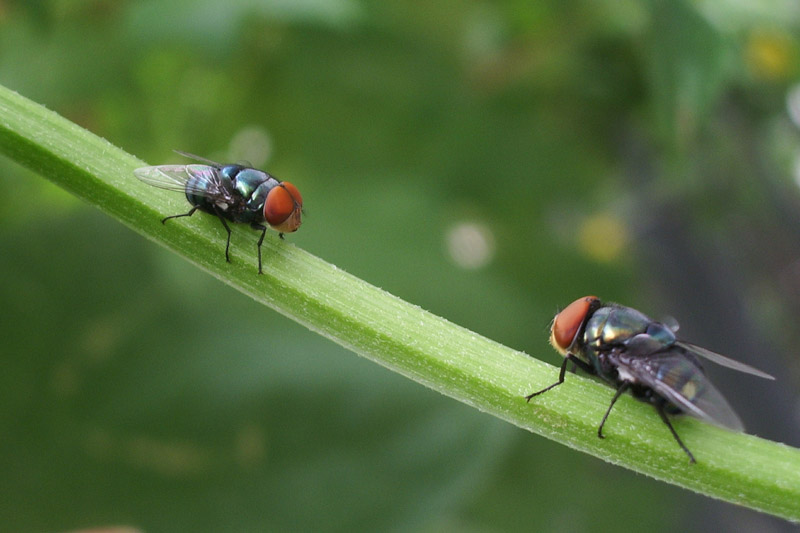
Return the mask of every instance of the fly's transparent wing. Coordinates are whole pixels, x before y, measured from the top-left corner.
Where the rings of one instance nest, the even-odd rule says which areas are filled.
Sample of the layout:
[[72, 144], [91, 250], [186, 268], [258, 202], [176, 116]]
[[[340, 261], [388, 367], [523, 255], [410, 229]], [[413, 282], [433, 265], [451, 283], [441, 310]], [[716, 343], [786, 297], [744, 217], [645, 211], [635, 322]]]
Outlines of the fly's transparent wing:
[[221, 176], [216, 168], [206, 165], [191, 164], [193, 165], [165, 165], [144, 167], [134, 170], [134, 175], [143, 182], [162, 189], [171, 190], [214, 199], [226, 199], [229, 195], [227, 188], [223, 184]]
[[740, 419], [722, 395], [707, 378], [700, 367], [678, 350], [669, 350], [644, 356], [633, 354], [619, 355], [616, 361], [620, 368], [638, 383], [648, 386], [687, 414], [718, 426], [736, 431], [743, 431], [744, 427]]
[[201, 162], [218, 169], [224, 166], [214, 161], [210, 160], [194, 154], [177, 150], [172, 150], [176, 153], [189, 159], [193, 159], [193, 160]]
[[742, 372], [760, 377], [766, 379], [775, 380], [773, 376], [748, 365], [729, 358], [717, 353], [693, 344], [682, 341], [678, 341], [676, 344], [695, 355], [702, 357], [720, 365]]

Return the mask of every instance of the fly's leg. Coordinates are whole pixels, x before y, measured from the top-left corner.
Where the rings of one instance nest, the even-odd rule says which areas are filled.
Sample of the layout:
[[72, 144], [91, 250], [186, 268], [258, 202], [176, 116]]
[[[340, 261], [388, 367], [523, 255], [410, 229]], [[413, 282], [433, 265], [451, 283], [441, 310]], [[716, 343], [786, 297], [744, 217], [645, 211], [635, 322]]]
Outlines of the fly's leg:
[[214, 211], [217, 216], [221, 222], [227, 233], [226, 249], [225, 252], [226, 258], [226, 262], [230, 263], [229, 253], [229, 249], [231, 237], [231, 231], [225, 219], [222, 215], [218, 208], [215, 205]]
[[684, 451], [688, 456], [691, 464], [694, 464], [696, 462], [693, 455], [684, 444], [679, 437], [677, 433], [674, 429], [668, 418], [666, 413], [664, 411], [663, 405], [659, 404], [656, 404], [655, 407], [662, 420], [667, 426], [675, 439], [679, 445]]
[[192, 216], [193, 214], [198, 208], [199, 207], [195, 206], [188, 212], [187, 213], [170, 216], [163, 218], [161, 222], [163, 223], [164, 225], [167, 220], [177, 218], [189, 216]]
[[568, 364], [572, 363], [572, 372], [574, 372], [576, 367], [578, 367], [590, 374], [595, 374], [594, 369], [589, 365], [581, 360], [576, 358], [571, 354], [567, 354], [564, 359], [560, 368], [559, 377], [557, 382], [541, 390], [526, 396], [525, 397], [528, 402], [534, 397], [554, 388], [564, 382]]
[[[227, 236], [226, 249], [225, 253], [226, 255], [226, 261], [230, 263], [229, 252], [229, 248], [231, 236], [231, 231], [227, 223], [224, 218], [219, 211], [215, 207], [215, 213], [218, 217], [227, 232]], [[199, 206], [194, 206], [189, 212], [182, 214], [165, 217], [161, 222], [165, 224], [167, 220], [176, 218], [192, 216]], [[263, 241], [263, 235], [262, 238]]]
[[597, 432], [599, 438], [604, 438], [602, 431], [604, 425], [614, 405], [618, 399], [629, 387], [630, 383], [626, 381], [618, 388], [602, 420]]
[[267, 228], [263, 225], [255, 223], [251, 224], [252, 229], [261, 230], [261, 235], [257, 245], [258, 251], [258, 273], [263, 275], [262, 266], [262, 260], [261, 249], [263, 241], [264, 240]]
[[557, 382], [543, 389], [525, 396], [526, 401], [530, 402], [531, 399], [536, 396], [554, 388], [555, 387], [563, 383], [564, 381], [566, 369], [569, 362], [569, 356], [566, 356], [560, 368], [559, 378]]

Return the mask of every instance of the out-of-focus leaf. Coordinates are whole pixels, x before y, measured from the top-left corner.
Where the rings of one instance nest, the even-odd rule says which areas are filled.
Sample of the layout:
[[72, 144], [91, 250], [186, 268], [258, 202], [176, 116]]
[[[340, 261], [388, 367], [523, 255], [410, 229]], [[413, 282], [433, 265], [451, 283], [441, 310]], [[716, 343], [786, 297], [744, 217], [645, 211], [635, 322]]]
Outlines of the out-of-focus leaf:
[[725, 37], [684, 0], [654, 0], [651, 15], [651, 27], [648, 33], [648, 61], [649, 87], [652, 94], [651, 102], [664, 139], [669, 146], [680, 147], [691, 141], [713, 111], [729, 71], [731, 56]]

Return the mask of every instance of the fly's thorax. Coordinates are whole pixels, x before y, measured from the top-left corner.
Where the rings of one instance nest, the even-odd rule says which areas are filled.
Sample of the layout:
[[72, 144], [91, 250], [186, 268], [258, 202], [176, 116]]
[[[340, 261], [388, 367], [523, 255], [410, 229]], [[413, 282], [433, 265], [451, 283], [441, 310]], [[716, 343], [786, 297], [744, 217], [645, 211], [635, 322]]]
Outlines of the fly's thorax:
[[[248, 168], [240, 168], [234, 178], [234, 185], [236, 189], [246, 201], [250, 202], [258, 190], [267, 182], [271, 181], [277, 184], [277, 181], [265, 172], [256, 169]], [[264, 193], [264, 198], [267, 196]]]
[[263, 208], [268, 194], [271, 189], [278, 185], [278, 181], [265, 172], [256, 169], [244, 167], [237, 167], [233, 181], [233, 185], [236, 190], [241, 196], [243, 200], [236, 217], [238, 221], [248, 223], [260, 223], [264, 221], [263, 212]]
[[602, 349], [609, 346], [622, 345], [636, 335], [646, 332], [649, 325], [654, 324], [647, 316], [632, 308], [613, 305], [599, 308], [587, 322], [584, 337], [586, 345], [595, 349]]

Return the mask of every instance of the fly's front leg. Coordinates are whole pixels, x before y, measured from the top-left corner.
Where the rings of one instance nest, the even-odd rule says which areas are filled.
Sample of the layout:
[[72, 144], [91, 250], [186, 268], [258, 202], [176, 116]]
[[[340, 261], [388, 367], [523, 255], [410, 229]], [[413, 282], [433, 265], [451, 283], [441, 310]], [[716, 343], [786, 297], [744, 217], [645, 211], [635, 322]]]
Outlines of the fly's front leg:
[[594, 373], [593, 369], [590, 365], [568, 353], [565, 357], [560, 368], [559, 377], [557, 382], [541, 390], [526, 396], [525, 397], [528, 402], [534, 397], [547, 391], [550, 390], [564, 382], [567, 367], [571, 362], [573, 373], [576, 366], [590, 374]]
[[257, 245], [258, 251], [258, 273], [263, 275], [262, 266], [262, 258], [261, 249], [263, 241], [264, 240], [267, 228], [263, 225], [255, 223], [251, 224], [252, 229], [261, 230], [261, 235]]
[[602, 431], [604, 425], [614, 405], [618, 399], [630, 386], [629, 382], [625, 381], [617, 390], [604, 416], [598, 429], [598, 438], [604, 438]]

